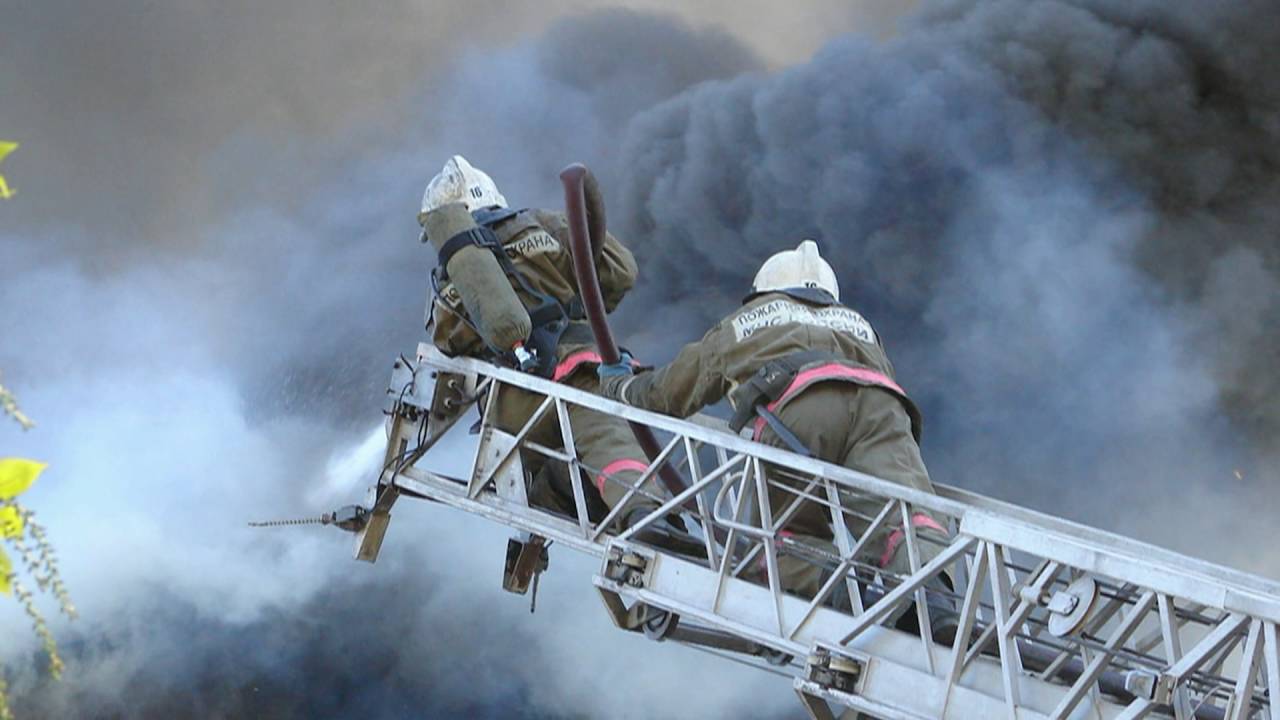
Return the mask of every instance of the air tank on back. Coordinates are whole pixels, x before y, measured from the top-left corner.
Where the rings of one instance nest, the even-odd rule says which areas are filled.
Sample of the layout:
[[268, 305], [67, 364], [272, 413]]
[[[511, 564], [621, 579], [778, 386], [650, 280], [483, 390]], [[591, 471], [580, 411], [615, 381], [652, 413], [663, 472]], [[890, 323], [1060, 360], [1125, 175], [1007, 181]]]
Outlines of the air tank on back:
[[[469, 244], [452, 254], [445, 269], [452, 283], [459, 293], [466, 312], [484, 340], [490, 347], [503, 351], [511, 351], [526, 341], [532, 329], [531, 320], [525, 307], [518, 297], [501, 266], [490, 249]], [[453, 237], [479, 227], [463, 203], [457, 202], [443, 205], [426, 213], [422, 219], [427, 238], [438, 251]]]

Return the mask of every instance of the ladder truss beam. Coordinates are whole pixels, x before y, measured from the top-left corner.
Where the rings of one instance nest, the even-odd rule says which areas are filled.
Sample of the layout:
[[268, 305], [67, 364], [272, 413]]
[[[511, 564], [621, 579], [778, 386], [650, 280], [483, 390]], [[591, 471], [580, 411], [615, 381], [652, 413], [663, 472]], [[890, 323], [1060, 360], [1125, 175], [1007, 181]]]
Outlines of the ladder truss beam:
[[[1004, 717], [1014, 720], [1155, 717], [1280, 719], [1280, 708], [1270, 698], [1280, 691], [1280, 584], [954, 488], [939, 486], [935, 496], [718, 430], [715, 420], [687, 421], [638, 410], [573, 388], [468, 358], [448, 358], [424, 344], [415, 363], [401, 358], [393, 372], [385, 465], [370, 504], [370, 527], [358, 535], [357, 558], [374, 560], [397, 498], [425, 497], [594, 557], [603, 563], [594, 583], [616, 625], [646, 635], [744, 655], [794, 676], [794, 688], [811, 718], [838, 717], [847, 710], [893, 719]], [[579, 461], [569, 408], [580, 405], [646, 427], [658, 437], [661, 454], [643, 473], [642, 482], [664, 463], [687, 476], [682, 493], [653, 498], [661, 505], [629, 528], [615, 528], [618, 511], [590, 518], [586, 501], [599, 470]], [[469, 475], [455, 478], [426, 469], [433, 445], [472, 407], [490, 409], [503, 385], [538, 396], [538, 412], [520, 428], [498, 429], [483, 412], [474, 447], [451, 444], [449, 452], [472, 452]], [[910, 571], [902, 577], [881, 570], [865, 556], [872, 533], [927, 509], [954, 531], [944, 546], [906, 529]], [[560, 468], [572, 491], [572, 515], [530, 506], [525, 484], [535, 467]], [[785, 530], [788, 520], [806, 503], [821, 504], [834, 529], [829, 548], [793, 540]], [[700, 557], [687, 557], [639, 541], [678, 516], [705, 548]], [[785, 586], [783, 560], [814, 565], [822, 577], [817, 595], [797, 596]], [[928, 640], [943, 612], [960, 628], [949, 646]], [[536, 423], [558, 424], [561, 448], [532, 443]], [[926, 632], [898, 630], [907, 618]], [[852, 499], [872, 516], [855, 514]]]

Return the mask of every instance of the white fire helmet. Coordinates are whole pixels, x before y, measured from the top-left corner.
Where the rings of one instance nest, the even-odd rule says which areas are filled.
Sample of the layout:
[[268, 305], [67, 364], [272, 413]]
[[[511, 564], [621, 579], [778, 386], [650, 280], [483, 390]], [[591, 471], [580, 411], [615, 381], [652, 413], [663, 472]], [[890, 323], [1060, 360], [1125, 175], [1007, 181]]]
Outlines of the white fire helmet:
[[457, 202], [463, 202], [469, 211], [492, 207], [507, 207], [507, 202], [491, 178], [483, 172], [475, 168], [461, 155], [453, 155], [440, 172], [428, 183], [423, 196], [420, 218], [428, 212], [447, 204]]
[[776, 253], [766, 260], [754, 278], [752, 290], [753, 294], [770, 291], [794, 288], [814, 288], [823, 290], [830, 294], [835, 300], [839, 301], [839, 288], [835, 273], [829, 264], [820, 257], [816, 243], [812, 240], [804, 240], [793, 250], [788, 250]]

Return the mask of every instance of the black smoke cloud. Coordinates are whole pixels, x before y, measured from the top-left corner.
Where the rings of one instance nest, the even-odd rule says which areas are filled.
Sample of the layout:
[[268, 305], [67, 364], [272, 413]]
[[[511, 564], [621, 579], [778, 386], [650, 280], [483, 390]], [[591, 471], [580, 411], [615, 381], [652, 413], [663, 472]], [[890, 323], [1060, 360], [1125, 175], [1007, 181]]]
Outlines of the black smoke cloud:
[[1193, 341], [1213, 365], [1214, 379], [1239, 425], [1273, 460], [1280, 431], [1280, 390], [1272, 357], [1279, 351], [1273, 331], [1280, 319], [1280, 294], [1277, 231], [1280, 206], [1280, 83], [1265, 69], [1280, 61], [1280, 11], [1269, 3], [1249, 2], [1202, 8], [1165, 6], [1148, 2], [1122, 4], [1083, 2], [1078, 4], [954, 3], [927, 14], [923, 22], [930, 32], [965, 35], [967, 51], [998, 74], [1004, 86], [1075, 140], [1094, 158], [1095, 173], [1116, 172], [1153, 206], [1155, 225], [1142, 234], [1134, 251], [1138, 267], [1157, 280], [1161, 289], [1185, 304], [1198, 333]]
[[[1276, 156], [1280, 87], [1267, 69], [1275, 62], [1280, 13], [1268, 3], [1173, 9], [1154, 3], [978, 1], [928, 3], [899, 37], [880, 45], [853, 36], [831, 44], [811, 62], [777, 74], [702, 85], [635, 119], [627, 136], [618, 218], [645, 242], [639, 245], [652, 299], [670, 299], [708, 325], [734, 305], [763, 257], [806, 236], [817, 237], [844, 282], [844, 299], [865, 311], [887, 339], [902, 379], [927, 406], [926, 454], [937, 478], [1273, 573], [1276, 559], [1239, 550], [1266, 537], [1265, 527], [1231, 543], [1204, 543], [1211, 533], [1175, 533], [1172, 528], [1205, 522], [1204, 506], [1187, 501], [1208, 494], [1223, 521], [1255, 502], [1274, 503], [1277, 408], [1274, 328], [1280, 307], [1274, 220], [1280, 201]], [[707, 287], [708, 267], [721, 281]]]

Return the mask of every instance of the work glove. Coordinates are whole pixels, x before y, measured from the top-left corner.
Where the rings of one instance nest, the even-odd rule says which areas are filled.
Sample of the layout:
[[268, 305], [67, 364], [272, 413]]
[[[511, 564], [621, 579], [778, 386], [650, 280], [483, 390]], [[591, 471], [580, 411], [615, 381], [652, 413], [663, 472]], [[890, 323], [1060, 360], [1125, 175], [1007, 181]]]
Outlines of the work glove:
[[633, 358], [627, 351], [621, 351], [619, 362], [611, 364], [600, 363], [597, 367], [597, 375], [603, 383], [614, 378], [629, 376], [635, 373], [632, 366]]

